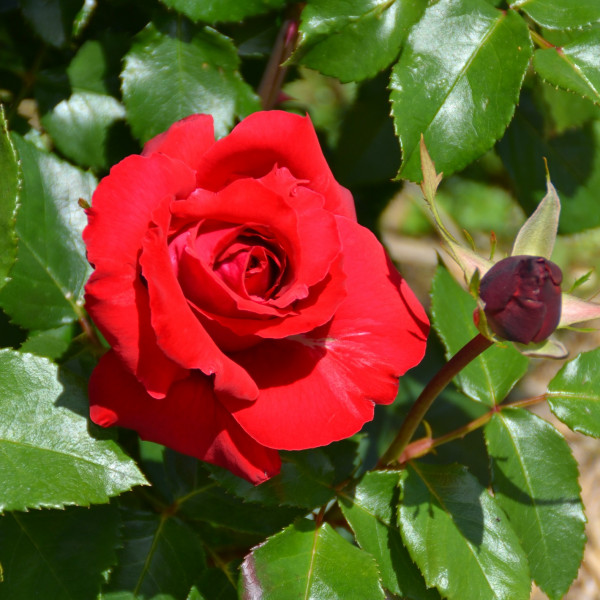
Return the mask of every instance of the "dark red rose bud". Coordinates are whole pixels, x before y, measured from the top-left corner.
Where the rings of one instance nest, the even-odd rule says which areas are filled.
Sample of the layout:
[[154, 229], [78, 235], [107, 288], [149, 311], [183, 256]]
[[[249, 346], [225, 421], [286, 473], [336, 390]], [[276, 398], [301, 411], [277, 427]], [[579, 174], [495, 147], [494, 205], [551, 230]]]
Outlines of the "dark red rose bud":
[[501, 338], [525, 344], [541, 342], [550, 336], [559, 324], [561, 312], [561, 292], [562, 272], [556, 264], [542, 257], [520, 255], [509, 257], [498, 262], [485, 274], [480, 283], [480, 296], [484, 303], [484, 310], [490, 329]]

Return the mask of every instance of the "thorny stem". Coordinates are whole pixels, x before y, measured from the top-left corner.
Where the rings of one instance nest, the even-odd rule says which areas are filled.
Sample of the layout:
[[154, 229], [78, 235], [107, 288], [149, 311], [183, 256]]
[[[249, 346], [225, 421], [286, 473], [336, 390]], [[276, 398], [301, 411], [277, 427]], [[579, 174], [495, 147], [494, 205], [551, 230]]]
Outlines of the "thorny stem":
[[298, 28], [300, 15], [305, 3], [299, 3], [291, 6], [287, 16], [282, 25], [278, 34], [263, 76], [257, 91], [260, 98], [263, 109], [268, 110], [273, 108], [277, 105], [279, 98], [281, 86], [287, 72], [287, 67], [282, 65], [291, 55], [295, 48], [298, 37]]
[[481, 334], [478, 334], [451, 358], [436, 374], [428, 383], [414, 403], [401, 426], [397, 436], [380, 460], [380, 465], [387, 465], [399, 459], [412, 438], [416, 430], [434, 401], [456, 375], [469, 363], [493, 344], [493, 342]]
[[406, 446], [398, 460], [401, 465], [412, 459], [420, 457], [425, 455], [435, 448], [451, 441], [462, 438], [466, 435], [486, 424], [496, 414], [507, 408], [523, 407], [539, 403], [546, 400], [546, 393], [542, 395], [492, 407], [487, 413], [460, 427], [437, 438], [426, 437], [415, 441]]

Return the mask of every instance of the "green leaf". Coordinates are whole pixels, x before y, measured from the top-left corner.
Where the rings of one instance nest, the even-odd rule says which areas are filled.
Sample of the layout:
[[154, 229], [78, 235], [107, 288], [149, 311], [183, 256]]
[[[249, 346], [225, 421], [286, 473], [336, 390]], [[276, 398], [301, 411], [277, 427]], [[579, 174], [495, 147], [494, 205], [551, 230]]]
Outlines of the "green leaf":
[[[326, 504], [335, 496], [334, 485], [349, 476], [355, 466], [353, 460], [356, 455], [357, 443], [348, 440], [323, 448], [319, 448], [298, 452], [281, 452], [282, 466], [281, 473], [259, 486], [255, 486], [222, 468], [209, 466], [212, 476], [229, 491], [249, 502], [255, 502], [266, 505], [285, 505], [302, 507], [310, 510]], [[328, 456], [339, 446], [340, 450], [335, 457], [337, 464]], [[336, 477], [335, 466], [340, 466], [341, 476]]]
[[74, 333], [74, 327], [71, 323], [57, 328], [38, 332], [31, 332], [28, 338], [19, 348], [21, 352], [26, 352], [53, 359], [58, 359], [66, 352], [72, 340]]
[[511, 8], [522, 10], [538, 24], [551, 29], [560, 29], [579, 28], [600, 21], [600, 4], [595, 0], [578, 0], [574, 2], [570, 0], [517, 0], [511, 3]]
[[377, 567], [373, 558], [344, 539], [327, 523], [320, 527], [313, 521], [302, 519], [252, 550], [242, 564], [241, 592], [246, 600], [288, 600], [292, 598], [318, 598], [322, 600], [331, 600], [345, 598], [384, 599], [384, 593], [379, 582]]
[[3, 567], [4, 582], [0, 584], [0, 600], [27, 600], [42, 597], [46, 600], [83, 600], [97, 597], [103, 578], [103, 573], [115, 563], [116, 557], [114, 549], [118, 543], [118, 512], [114, 506], [95, 506], [88, 509], [72, 507], [63, 511], [34, 511], [26, 513], [14, 512], [0, 518], [0, 561]]
[[573, 233], [600, 225], [600, 213], [597, 209], [597, 191], [600, 187], [600, 121], [592, 122], [580, 129], [570, 129], [559, 136], [547, 131], [544, 121], [548, 112], [538, 110], [529, 92], [522, 96], [514, 119], [498, 146], [499, 153], [515, 185], [518, 200], [528, 212], [533, 211], [546, 191], [546, 176], [544, 158], [546, 158], [553, 183], [561, 200], [561, 214], [559, 233]]
[[233, 125], [235, 118], [243, 117], [260, 108], [257, 97], [237, 72], [239, 60], [234, 46], [230, 39], [208, 27], [190, 34], [182, 24], [178, 22], [174, 32], [161, 33], [151, 24], [137, 36], [132, 48], [125, 58], [125, 67], [122, 75], [124, 100], [133, 133], [144, 142], [166, 129], [174, 122], [194, 113], [206, 113], [214, 116], [216, 137], [223, 137]]
[[432, 600], [440, 597], [434, 589], [427, 589], [422, 576], [416, 567], [402, 541], [397, 525], [397, 508], [399, 497], [400, 472], [368, 472], [353, 490], [342, 490], [339, 494], [338, 501], [340, 508], [351, 527], [361, 548], [373, 556], [377, 562], [384, 587], [394, 594], [414, 600]]
[[506, 513], [527, 555], [533, 579], [551, 600], [562, 598], [576, 576], [582, 559], [585, 542], [585, 517], [581, 501], [577, 465], [565, 440], [555, 428], [544, 420], [521, 408], [507, 408], [496, 414], [486, 426], [485, 433], [492, 473], [492, 484], [495, 499]]
[[203, 571], [198, 584], [198, 588], [193, 588], [188, 596], [187, 600], [237, 600], [237, 586], [235, 582], [230, 580], [221, 569], [214, 568], [210, 568]]
[[345, 0], [313, 0], [303, 9], [300, 30], [300, 44], [292, 59], [311, 68], [344, 81], [357, 81], [374, 76], [393, 62], [397, 56], [412, 25], [420, 19], [427, 5], [427, 0]]
[[54, 328], [77, 320], [82, 313], [83, 287], [90, 271], [81, 234], [87, 220], [84, 211], [78, 206], [78, 199], [83, 198], [89, 201], [96, 184], [94, 177], [58, 159], [54, 156], [40, 151], [16, 135], [14, 141], [22, 165], [23, 185], [16, 225], [16, 232], [18, 236], [18, 259], [10, 273], [11, 281], [0, 291], [0, 304], [14, 322], [28, 329], [39, 330]]
[[560, 135], [572, 128], [580, 127], [593, 119], [600, 119], [600, 106], [594, 104], [587, 99], [575, 94], [551, 85], [546, 82], [542, 82], [540, 93], [543, 99], [547, 117], [550, 122], [549, 126], [555, 135]]
[[438, 171], [447, 175], [462, 168], [491, 148], [495, 141], [501, 137], [514, 113], [519, 91], [531, 54], [531, 44], [527, 27], [522, 18], [513, 11], [500, 11], [479, 0], [440, 0], [427, 9], [422, 19], [412, 29], [398, 63], [394, 66], [390, 84], [393, 115], [403, 154], [403, 163], [397, 176], [421, 182], [419, 144], [421, 133]]
[[548, 403], [553, 413], [572, 430], [600, 439], [600, 348], [582, 354], [565, 364], [549, 384], [547, 393]]
[[130, 592], [138, 600], [150, 599], [161, 593], [174, 598], [185, 598], [193, 585], [198, 583], [201, 573], [206, 567], [205, 556], [201, 541], [189, 527], [178, 518], [164, 514], [160, 516], [139, 511], [123, 511], [122, 546], [118, 553], [118, 565], [114, 570], [106, 587], [106, 598], [113, 598], [115, 592]]
[[199, 2], [196, 0], [160, 0], [163, 4], [187, 16], [194, 21], [203, 21], [207, 23], [226, 22], [240, 21], [247, 17], [264, 13], [283, 6], [286, 4], [287, 0], [244, 0], [241, 2], [238, 0], [203, 0]]
[[[491, 347], [465, 367], [457, 377], [458, 384], [467, 396], [491, 406], [500, 403], [507, 395], [518, 380], [525, 374], [529, 361], [509, 344], [502, 346], [497, 344]], [[446, 356], [450, 358], [478, 333], [472, 317], [477, 303], [452, 277], [446, 269], [438, 267], [432, 284], [432, 307], [433, 325], [446, 349]]]
[[402, 499], [399, 505], [399, 523], [403, 539], [413, 559], [419, 567], [428, 585], [437, 587], [443, 597], [454, 600], [529, 600], [530, 582], [526, 558], [515, 533], [505, 515], [485, 489], [464, 467], [458, 465], [436, 466], [411, 462], [402, 483]]
[[62, 101], [42, 117], [42, 123], [61, 153], [73, 161], [80, 165], [92, 167], [109, 167], [109, 160], [107, 149], [111, 127], [118, 121], [125, 118], [125, 109], [121, 103], [111, 96], [98, 94], [90, 92], [79, 92]]
[[8, 126], [5, 117], [3, 108], [0, 104], [0, 172], [2, 176], [0, 180], [0, 234], [0, 289], [5, 285], [8, 273], [16, 258], [16, 246], [15, 221], [21, 183], [21, 179], [17, 154], [8, 132]]
[[560, 48], [539, 49], [534, 53], [533, 65], [538, 74], [549, 83], [578, 94], [600, 105], [600, 61], [598, 61], [598, 48], [600, 44], [600, 31], [595, 29], [583, 34], [574, 41]]
[[35, 31], [45, 42], [57, 47], [65, 46], [70, 39], [74, 20], [84, 0], [45, 0], [41, 2], [37, 0], [20, 0], [19, 4], [24, 15]]
[[205, 522], [241, 533], [264, 537], [280, 530], [300, 515], [306, 514], [306, 510], [289, 507], [272, 507], [267, 511], [261, 506], [251, 503], [245, 503], [242, 499], [228, 493], [215, 482], [211, 480], [199, 483], [198, 487], [176, 499], [177, 504], [181, 515], [194, 522]]
[[0, 511], [45, 507], [62, 507], [69, 504], [84, 505], [107, 502], [109, 498], [144, 483], [144, 478], [132, 460], [125, 455], [119, 446], [108, 438], [109, 432], [92, 425], [85, 416], [89, 410], [85, 390], [80, 382], [45, 359], [3, 349], [0, 353], [0, 379], [3, 391], [0, 401], [0, 482]]

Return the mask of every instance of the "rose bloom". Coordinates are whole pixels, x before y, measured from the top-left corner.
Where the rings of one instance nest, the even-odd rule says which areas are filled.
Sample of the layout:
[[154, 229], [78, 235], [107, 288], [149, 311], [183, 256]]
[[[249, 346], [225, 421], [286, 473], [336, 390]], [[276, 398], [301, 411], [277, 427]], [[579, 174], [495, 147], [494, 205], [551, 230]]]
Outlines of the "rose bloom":
[[129, 156], [112, 169], [95, 191], [83, 236], [94, 271], [86, 286], [86, 308], [111, 346], [92, 374], [89, 387], [92, 421], [103, 426], [118, 425], [136, 430], [143, 438], [224, 467], [256, 484], [274, 476], [281, 468], [278, 450], [298, 450], [325, 445], [352, 435], [373, 417], [374, 405], [391, 403], [396, 395], [399, 376], [422, 360], [429, 326], [425, 312], [372, 233], [357, 223], [352, 195], [335, 181], [322, 153], [310, 119], [277, 110], [250, 115], [226, 137], [215, 142], [211, 116], [191, 115], [147, 143], [141, 156]]

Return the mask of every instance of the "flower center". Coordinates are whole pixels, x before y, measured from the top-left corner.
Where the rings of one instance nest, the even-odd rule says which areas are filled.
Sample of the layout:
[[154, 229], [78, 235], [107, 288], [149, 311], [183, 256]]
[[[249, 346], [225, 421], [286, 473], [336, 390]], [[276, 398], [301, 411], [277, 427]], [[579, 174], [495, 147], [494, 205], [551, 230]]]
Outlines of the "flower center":
[[222, 252], [214, 264], [214, 270], [228, 286], [242, 296], [248, 296], [258, 300], [270, 300], [278, 291], [285, 271], [286, 263], [285, 253], [275, 240], [257, 232], [246, 232], [237, 237], [235, 241]]

